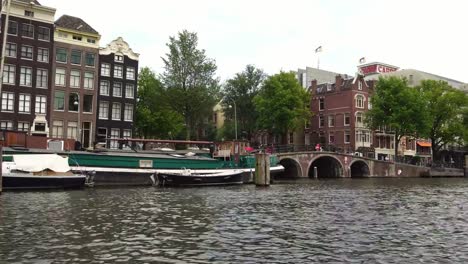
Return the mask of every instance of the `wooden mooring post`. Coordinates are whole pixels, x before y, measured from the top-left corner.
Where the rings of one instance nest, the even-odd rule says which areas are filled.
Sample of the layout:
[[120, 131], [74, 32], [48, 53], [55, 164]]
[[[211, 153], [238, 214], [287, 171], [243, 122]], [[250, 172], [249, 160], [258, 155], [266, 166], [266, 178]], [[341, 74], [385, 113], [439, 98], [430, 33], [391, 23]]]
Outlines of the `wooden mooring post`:
[[259, 153], [255, 155], [256, 162], [255, 173], [255, 182], [256, 186], [269, 186], [270, 184], [270, 155], [265, 153]]
[[465, 177], [468, 177], [468, 155], [467, 153], [464, 157], [465, 159], [464, 174]]

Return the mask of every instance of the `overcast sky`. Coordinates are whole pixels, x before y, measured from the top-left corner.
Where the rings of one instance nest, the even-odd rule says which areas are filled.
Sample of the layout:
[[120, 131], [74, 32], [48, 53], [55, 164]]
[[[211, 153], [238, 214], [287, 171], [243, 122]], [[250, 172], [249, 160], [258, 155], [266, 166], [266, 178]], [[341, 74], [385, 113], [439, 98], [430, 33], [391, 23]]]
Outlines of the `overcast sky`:
[[468, 1], [396, 0], [389, 1], [377, 0], [341, 1], [285, 0], [281, 1], [231, 0], [180, 0], [160, 1], [138, 0], [127, 1], [115, 0], [39, 0], [40, 4], [56, 8], [56, 19], [65, 14], [81, 17], [101, 34], [101, 47], [120, 36], [124, 38], [135, 52], [140, 53], [140, 67], [148, 66], [158, 73], [163, 71], [161, 58], [169, 51], [166, 45], [170, 37], [185, 29], [198, 34], [200, 49], [205, 49], [208, 57], [215, 59], [218, 67], [217, 75], [224, 81], [244, 69], [247, 64], [252, 64], [270, 74], [307, 67], [317, 67], [317, 55], [314, 51], [319, 46], [324, 47], [320, 57], [320, 69], [353, 75], [361, 57], [365, 57], [367, 62], [379, 61], [406, 69], [411, 68], [421, 70], [468, 83], [468, 44], [467, 17]]

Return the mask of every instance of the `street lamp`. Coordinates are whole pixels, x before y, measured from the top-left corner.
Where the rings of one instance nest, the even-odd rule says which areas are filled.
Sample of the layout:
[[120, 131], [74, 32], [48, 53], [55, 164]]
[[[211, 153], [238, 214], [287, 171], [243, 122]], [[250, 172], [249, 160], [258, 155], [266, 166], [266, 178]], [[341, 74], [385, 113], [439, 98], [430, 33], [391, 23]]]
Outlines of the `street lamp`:
[[74, 102], [74, 106], [75, 105], [77, 106], [78, 116], [78, 121], [77, 119], [78, 123], [78, 134], [77, 136], [80, 143], [81, 143], [81, 132], [80, 115], [80, 104], [78, 96]]
[[[236, 104], [234, 100], [232, 99], [228, 99], [231, 100], [233, 102], [234, 106], [234, 111], [235, 127], [235, 139], [237, 142], [238, 137], [237, 136], [237, 115]], [[230, 104], [229, 107], [232, 107]]]

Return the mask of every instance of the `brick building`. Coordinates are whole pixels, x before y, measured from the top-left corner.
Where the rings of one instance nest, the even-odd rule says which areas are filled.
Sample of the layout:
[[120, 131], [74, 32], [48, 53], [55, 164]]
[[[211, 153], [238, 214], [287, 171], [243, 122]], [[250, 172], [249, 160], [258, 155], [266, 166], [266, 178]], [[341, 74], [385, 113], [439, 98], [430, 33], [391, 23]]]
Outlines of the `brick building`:
[[363, 75], [357, 75], [353, 77], [337, 75], [334, 83], [327, 83], [317, 84], [317, 80], [313, 80], [310, 87], [311, 95], [310, 111], [314, 114], [305, 130], [305, 134], [306, 140], [312, 144], [319, 144], [327, 149], [339, 151], [347, 153], [353, 153], [357, 151], [369, 153], [373, 152], [372, 147], [372, 132], [364, 126], [364, 114], [369, 108], [369, 96], [372, 91], [374, 83], [370, 81], [365, 81]]
[[[49, 129], [48, 123], [50, 119], [49, 108], [51, 97], [52, 54], [54, 38], [53, 34], [55, 9], [50, 7], [42, 6], [38, 1], [10, 0], [9, 17], [4, 57], [3, 76], [3, 83], [1, 91], [0, 130], [9, 130], [24, 131], [34, 135], [47, 136]], [[5, 20], [7, 10], [3, 8], [1, 18], [2, 29], [0, 36], [3, 40]]]
[[99, 78], [98, 101], [97, 129], [95, 137], [97, 142], [104, 143], [110, 148], [119, 148], [117, 141], [106, 142], [106, 138], [131, 138], [134, 133], [133, 121], [134, 122], [137, 93], [138, 67], [139, 54], [134, 52], [123, 39], [119, 37], [104, 48], [99, 49]]

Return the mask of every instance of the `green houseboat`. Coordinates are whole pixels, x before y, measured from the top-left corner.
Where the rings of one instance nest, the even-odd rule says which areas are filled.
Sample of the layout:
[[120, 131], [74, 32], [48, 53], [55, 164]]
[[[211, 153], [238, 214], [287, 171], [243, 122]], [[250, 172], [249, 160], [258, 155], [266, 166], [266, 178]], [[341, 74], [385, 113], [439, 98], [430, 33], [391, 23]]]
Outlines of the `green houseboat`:
[[[255, 156], [245, 151], [242, 142], [224, 142], [213, 145], [214, 149], [205, 149], [195, 148], [176, 151], [168, 148], [157, 148], [149, 150], [142, 146], [140, 151], [128, 150], [58, 151], [39, 149], [11, 148], [4, 148], [3, 152], [7, 154], [30, 153], [56, 153], [67, 157], [72, 171], [90, 175], [95, 185], [147, 185], [154, 184], [153, 180], [156, 173], [174, 173], [188, 168], [196, 173], [215, 173], [233, 170], [243, 170], [243, 179], [246, 183], [251, 181], [255, 170]], [[279, 164], [276, 156], [270, 155], [270, 172], [274, 174], [282, 172], [284, 168]], [[187, 141], [149, 140], [145, 143], [155, 142], [162, 143], [187, 143]], [[121, 140], [128, 143], [129, 139]]]

